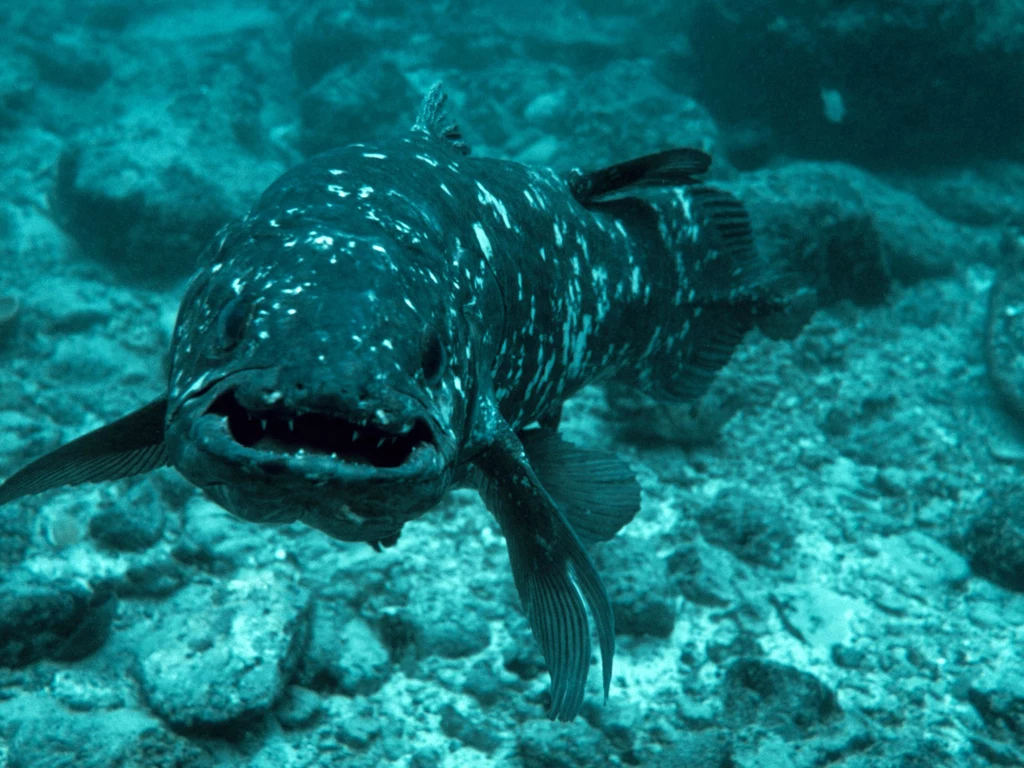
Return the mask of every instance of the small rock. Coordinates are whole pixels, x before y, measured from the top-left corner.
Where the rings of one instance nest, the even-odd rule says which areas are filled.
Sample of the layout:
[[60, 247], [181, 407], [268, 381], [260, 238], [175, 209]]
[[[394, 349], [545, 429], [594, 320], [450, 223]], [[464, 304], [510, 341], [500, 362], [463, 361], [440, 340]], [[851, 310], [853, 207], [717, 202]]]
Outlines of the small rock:
[[1006, 247], [1008, 264], [997, 275], [990, 290], [984, 340], [985, 361], [989, 378], [1004, 407], [1020, 421], [1024, 421], [1024, 269], [1024, 239], [1015, 237], [1007, 240]]
[[878, 562], [883, 573], [890, 575], [890, 580], [894, 587], [905, 589], [908, 582], [913, 581], [921, 585], [923, 593], [930, 593], [937, 589], [958, 589], [970, 578], [971, 570], [967, 561], [960, 555], [921, 531], [911, 531], [903, 535], [887, 537], [883, 541]]
[[876, 484], [879, 490], [887, 496], [894, 497], [900, 497], [906, 495], [909, 489], [909, 485], [908, 472], [902, 468], [894, 467], [885, 467], [880, 469], [876, 477]]
[[155, 503], [147, 505], [119, 505], [118, 508], [103, 510], [94, 515], [89, 522], [89, 532], [91, 537], [104, 546], [114, 550], [129, 552], [138, 552], [149, 548], [159, 541], [163, 532], [165, 516], [161, 507]]
[[519, 728], [518, 756], [523, 768], [605, 768], [610, 764], [609, 753], [613, 751], [604, 736], [600, 732], [590, 728], [576, 727], [567, 727], [563, 724], [554, 724], [539, 720], [530, 720]]
[[130, 565], [126, 571], [123, 579], [118, 585], [118, 592], [123, 596], [150, 597], [164, 597], [181, 588], [188, 579], [185, 569], [180, 563], [168, 558]]
[[228, 573], [244, 565], [258, 540], [253, 540], [251, 524], [238, 519], [203, 496], [191, 496], [185, 508], [185, 526], [181, 537], [171, 553], [176, 559], [188, 565], [196, 565], [217, 573]]
[[966, 529], [956, 542], [957, 546], [967, 556], [974, 571], [979, 575], [1003, 587], [1019, 592], [1024, 592], [1024, 491], [1014, 484], [1006, 487], [993, 488], [975, 507], [979, 510], [969, 519]]
[[369, 695], [379, 690], [389, 678], [392, 672], [388, 651], [376, 634], [362, 619], [355, 618], [334, 606], [320, 602], [315, 608], [309, 645], [301, 663], [298, 679], [306, 686], [318, 691], [338, 692], [348, 696]]
[[339, 742], [357, 750], [365, 750], [382, 734], [382, 724], [380, 718], [368, 707], [361, 704], [356, 704], [356, 700], [342, 699], [331, 708], [330, 715], [330, 720], [334, 727], [334, 735]]
[[0, 294], [0, 345], [4, 345], [13, 339], [15, 334], [20, 316], [20, 301], [17, 296], [6, 294]]
[[310, 597], [290, 576], [278, 572], [246, 570], [225, 584], [195, 584], [183, 589], [164, 605], [155, 627], [140, 653], [141, 686], [151, 709], [174, 726], [212, 733], [224, 732], [268, 711], [281, 696], [296, 667], [309, 635]]
[[666, 563], [675, 586], [685, 598], [699, 605], [722, 607], [729, 605], [736, 597], [736, 591], [731, 582], [734, 569], [730, 556], [721, 550], [704, 545], [691, 544], [679, 546], [675, 552], [667, 559]]
[[22, 117], [30, 113], [30, 109], [38, 87], [39, 79], [37, 68], [28, 56], [20, 54], [8, 49], [3, 51], [5, 65], [0, 73], [0, 127], [9, 128], [17, 125]]
[[41, 659], [76, 660], [86, 657], [102, 646], [107, 639], [117, 608], [117, 596], [105, 591], [91, 591], [80, 583], [66, 579], [46, 580], [20, 570], [5, 575], [0, 587], [0, 666], [19, 667]]
[[[418, 104], [419, 96], [402, 73], [393, 63], [374, 58], [354, 72], [351, 60], [328, 73], [303, 96], [300, 107], [301, 122], [300, 147], [304, 154], [311, 155], [338, 147], [350, 140], [387, 133], [390, 128], [396, 132], [411, 125], [413, 108]], [[409, 111], [396, 110], [396, 105], [407, 105]]]
[[1014, 741], [1019, 748], [1024, 748], [1024, 662], [1014, 655], [1006, 655], [993, 664], [982, 667], [979, 676], [969, 688], [967, 698], [994, 733], [1002, 738]]
[[483, 616], [483, 612], [466, 597], [429, 593], [423, 600], [409, 606], [402, 619], [410, 624], [414, 643], [419, 657], [424, 658], [433, 655], [449, 658], [460, 658], [473, 655], [482, 651], [490, 644], [490, 628]]
[[211, 754], [204, 748], [167, 731], [154, 719], [134, 710], [122, 710], [84, 714], [70, 714], [65, 710], [56, 709], [42, 715], [35, 713], [33, 717], [22, 722], [10, 744], [8, 768], [108, 768], [113, 765], [122, 768], [144, 768], [165, 767], [212, 768], [214, 764]]
[[815, 727], [836, 720], [843, 715], [834, 693], [814, 676], [795, 668], [767, 660], [750, 658], [737, 660], [727, 669], [722, 690], [724, 711], [727, 719], [734, 728], [758, 723], [776, 732], [787, 740], [806, 738]]
[[613, 542], [601, 548], [598, 559], [614, 614], [616, 632], [639, 636], [668, 637], [674, 629], [676, 617], [675, 600], [665, 561], [655, 555], [650, 542], [630, 537], [619, 537]]
[[85, 39], [84, 34], [74, 36], [63, 34], [47, 39], [46, 43], [30, 48], [30, 54], [35, 60], [40, 76], [45, 80], [62, 87], [90, 91], [96, 90], [109, 78], [113, 70], [106, 56], [106, 47], [98, 42]]
[[283, 727], [289, 730], [294, 730], [306, 728], [314, 724], [323, 712], [323, 704], [320, 696], [315, 692], [303, 687], [294, 685], [288, 687], [283, 697], [275, 711], [276, 717]]
[[66, 705], [70, 709], [83, 712], [101, 709], [114, 709], [124, 705], [124, 698], [121, 692], [112, 687], [110, 682], [97, 675], [70, 669], [58, 671], [54, 676], [50, 687], [55, 699]]
[[756, 496], [741, 488], [727, 488], [718, 493], [709, 507], [697, 514], [701, 532], [707, 542], [730, 551], [739, 558], [753, 564], [774, 568], [780, 568], [785, 564], [795, 537], [786, 522], [785, 510], [768, 495]]
[[[210, 103], [215, 94], [205, 93], [191, 98], [200, 114], [152, 115], [146, 110], [132, 112], [80, 137], [80, 142], [67, 148], [59, 157], [51, 200], [54, 216], [62, 228], [78, 242], [84, 253], [106, 264], [123, 278], [162, 287], [192, 273], [196, 256], [225, 222], [240, 213], [280, 171], [278, 162], [260, 159], [240, 148], [228, 125], [218, 131], [199, 125], [203, 115], [228, 118]], [[246, 167], [246, 174], [231, 174], [229, 168]]]
[[445, 758], [445, 754], [443, 750], [437, 747], [423, 747], [414, 752], [410, 758], [409, 768], [436, 768], [444, 763]]
[[[997, 742], [973, 734], [970, 739], [976, 753], [990, 765], [999, 766], [1007, 766], [1011, 768], [1018, 768], [1024, 764], [1024, 751], [1018, 750], [1009, 744]], [[935, 762], [929, 762], [927, 766], [934, 766]], [[953, 763], [946, 763], [952, 768]]]
[[599, 707], [588, 701], [584, 708], [583, 713], [589, 723], [602, 732], [607, 738], [609, 742], [619, 753], [632, 754], [636, 743], [636, 738], [641, 728], [641, 715], [633, 702], [625, 703], [610, 701], [603, 706]]
[[533, 680], [548, 668], [540, 650], [531, 633], [524, 617], [516, 616], [509, 625], [510, 641], [502, 646], [502, 656], [504, 668], [522, 680]]
[[457, 739], [467, 746], [487, 754], [493, 753], [502, 743], [501, 738], [489, 728], [489, 723], [477, 713], [473, 716], [468, 716], [464, 714], [451, 704], [444, 704], [440, 711], [440, 726], [445, 735]]
[[372, 22], [378, 19], [370, 18], [355, 5], [341, 5], [331, 2], [314, 2], [305, 4], [292, 32], [291, 62], [300, 83], [307, 86], [313, 84], [328, 72], [338, 66], [354, 60], [370, 60], [378, 53], [379, 35]]
[[482, 659], [474, 663], [467, 674], [464, 685], [464, 690], [485, 706], [493, 705], [500, 699], [506, 689], [490, 662]]
[[977, 237], [971, 230], [946, 221], [912, 195], [892, 188], [863, 170], [845, 164], [799, 162], [779, 168], [745, 174], [739, 181], [723, 184], [743, 201], [749, 212], [760, 251], [784, 279], [800, 287], [813, 287], [823, 305], [846, 299], [861, 305], [877, 304], [887, 296], [894, 278], [911, 284], [927, 278], [949, 274], [957, 263], [966, 263], [977, 248]]
[[760, 656], [763, 652], [757, 640], [755, 635], [740, 628], [735, 622], [726, 620], [717, 625], [706, 643], [705, 648], [707, 659], [717, 664], [722, 664], [732, 658], [743, 657]]
[[733, 768], [732, 753], [732, 737], [728, 731], [711, 728], [706, 730], [691, 732], [682, 732], [678, 740], [650, 759], [649, 764], [652, 768], [681, 768], [685, 766], [692, 766], [702, 768]]

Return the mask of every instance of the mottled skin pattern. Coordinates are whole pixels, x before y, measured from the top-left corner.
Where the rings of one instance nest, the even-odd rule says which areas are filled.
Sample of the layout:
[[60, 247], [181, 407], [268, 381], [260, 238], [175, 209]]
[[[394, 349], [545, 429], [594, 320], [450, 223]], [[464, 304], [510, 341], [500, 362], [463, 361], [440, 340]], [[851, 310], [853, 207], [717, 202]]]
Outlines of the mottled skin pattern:
[[[654, 388], [685, 368], [701, 307], [688, 302], [694, 287], [677, 251], [665, 242], [687, 238], [687, 265], [692, 269], [701, 231], [690, 217], [686, 187], [647, 192], [654, 204], [625, 198], [587, 210], [570, 195], [565, 175], [508, 162], [464, 157], [430, 135], [418, 133], [381, 145], [356, 144], [326, 153], [291, 170], [270, 187], [246, 219], [228, 227], [207, 253], [186, 297], [176, 331], [167, 438], [174, 465], [231, 510], [248, 519], [273, 522], [301, 519], [342, 539], [375, 540], [396, 533], [402, 523], [432, 508], [475, 448], [468, 436], [480, 386], [492, 387], [502, 414], [514, 429], [538, 420], [556, 420], [563, 401], [587, 383], [619, 374]], [[225, 386], [233, 386], [246, 407], [335, 413], [352, 421], [405, 422], [424, 412], [441, 443], [440, 463], [415, 476], [336, 477], [329, 471], [305, 473], [320, 483], [313, 493], [275, 457], [255, 466], [205, 445], [188, 413], [198, 401], [204, 411]], [[440, 332], [448, 365], [437, 386], [427, 387], [417, 378], [423, 333]], [[276, 405], [263, 396], [278, 393]]]
[[413, 133], [386, 143], [350, 145], [312, 158], [277, 179], [245, 218], [227, 225], [205, 252], [181, 305], [173, 343], [168, 395], [35, 461], [0, 485], [0, 504], [53, 487], [120, 478], [170, 464], [229, 511], [255, 523], [303, 522], [339, 539], [391, 545], [405, 524], [433, 508], [451, 486], [476, 486], [505, 536], [516, 587], [551, 674], [551, 717], [571, 721], [582, 705], [589, 668], [591, 621], [599, 639], [605, 696], [611, 682], [615, 624], [610, 602], [584, 543], [611, 539], [640, 509], [640, 488], [631, 470], [617, 458], [562, 442], [555, 432], [564, 401], [586, 384], [615, 377], [662, 398], [689, 399], [702, 393], [761, 309], [773, 306], [760, 297], [761, 265], [754, 255], [746, 215], [737, 200], [695, 181], [711, 161], [697, 150], [668, 150], [586, 174], [533, 168], [511, 162], [467, 158], [456, 125], [446, 122], [443, 93], [437, 85], [426, 97]]

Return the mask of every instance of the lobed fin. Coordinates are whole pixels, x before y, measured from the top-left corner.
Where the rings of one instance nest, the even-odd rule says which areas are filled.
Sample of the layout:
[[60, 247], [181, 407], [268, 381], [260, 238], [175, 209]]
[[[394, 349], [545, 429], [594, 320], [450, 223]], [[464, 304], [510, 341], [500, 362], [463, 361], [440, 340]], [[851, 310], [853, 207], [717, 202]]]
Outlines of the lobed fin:
[[71, 441], [25, 466], [0, 485], [0, 506], [19, 498], [59, 487], [114, 480], [144, 473], [169, 464], [169, 459], [164, 442], [164, 422], [167, 405], [167, 398], [161, 398], [120, 419]]
[[605, 541], [612, 538], [635, 517], [640, 508], [641, 490], [634, 473], [627, 464], [614, 456], [578, 447], [563, 440], [556, 432], [546, 429], [530, 429], [519, 435], [532, 467], [540, 482], [556, 503], [575, 533], [585, 542]]
[[614, 619], [609, 599], [594, 565], [580, 540], [527, 461], [525, 448], [507, 427], [474, 461], [479, 472], [480, 491], [485, 503], [497, 519], [506, 540], [514, 581], [531, 628], [549, 668], [552, 700], [549, 717], [567, 722], [575, 718], [582, 705], [589, 670], [591, 646], [588, 613], [595, 623], [601, 652], [604, 691], [606, 700], [610, 688], [614, 650]]
[[712, 163], [709, 155], [697, 149], [679, 148], [648, 155], [590, 172], [573, 171], [569, 173], [567, 179], [571, 193], [584, 206], [597, 202], [609, 195], [628, 192], [632, 189], [656, 186], [683, 186], [697, 183], [694, 176], [706, 173]]
[[416, 121], [413, 126], [413, 130], [419, 130], [447, 144], [461, 154], [467, 155], [472, 151], [463, 138], [457, 122], [450, 117], [446, 109], [446, 105], [448, 97], [440, 80], [433, 84], [421, 103]]

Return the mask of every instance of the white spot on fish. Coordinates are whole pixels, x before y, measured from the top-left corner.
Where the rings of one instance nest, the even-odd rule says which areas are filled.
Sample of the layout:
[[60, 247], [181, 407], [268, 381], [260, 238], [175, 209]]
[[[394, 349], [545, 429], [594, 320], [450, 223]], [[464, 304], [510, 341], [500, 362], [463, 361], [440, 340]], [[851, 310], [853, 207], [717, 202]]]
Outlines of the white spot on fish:
[[338, 185], [328, 185], [327, 188], [328, 191], [335, 194], [341, 198], [345, 198], [351, 194]]
[[404, 302], [408, 307], [414, 311], [416, 311], [416, 308], [414, 304], [408, 298], [404, 298]]
[[325, 250], [333, 246], [334, 242], [333, 238], [327, 235], [320, 235], [313, 240], [313, 244], [320, 248]]
[[345, 171], [341, 169], [329, 169], [329, 173], [334, 176], [336, 176], [341, 175], [345, 173]]
[[214, 264], [211, 268], [211, 274], [215, 274], [220, 271], [223, 267], [223, 263], [216, 263], [218, 264]]
[[493, 253], [490, 241], [481, 224], [476, 221], [473, 225], [474, 232], [478, 241], [479, 245], [485, 256], [490, 261], [493, 257]]
[[373, 244], [372, 247], [373, 250], [380, 253], [386, 253], [386, 249], [378, 244]]
[[366, 199], [369, 195], [373, 193], [373, 188], [367, 185], [361, 186], [358, 191], [358, 196], [362, 199]]
[[495, 196], [478, 181], [476, 184], [481, 193], [478, 196], [478, 201], [482, 204], [492, 206], [503, 221], [506, 228], [511, 228], [511, 224], [508, 215], [507, 210], [503, 202]]
[[364, 153], [361, 155], [365, 158], [376, 159], [386, 159], [386, 155], [378, 153]]
[[383, 346], [390, 350], [393, 350], [393, 345], [390, 339], [384, 339], [382, 342], [382, 346]]
[[451, 192], [447, 186], [443, 183], [439, 184], [443, 192], [450, 196], [453, 196]]
[[435, 160], [427, 155], [421, 154], [417, 154], [415, 157], [433, 167], [436, 167], [440, 164]]

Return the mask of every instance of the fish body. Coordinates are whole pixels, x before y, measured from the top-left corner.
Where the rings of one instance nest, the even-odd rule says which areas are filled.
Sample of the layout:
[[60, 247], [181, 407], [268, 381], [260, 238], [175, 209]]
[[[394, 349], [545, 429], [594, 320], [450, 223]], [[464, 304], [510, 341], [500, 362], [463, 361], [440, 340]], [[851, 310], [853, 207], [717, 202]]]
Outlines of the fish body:
[[236, 516], [260, 523], [304, 522], [342, 540], [393, 545], [405, 523], [429, 511], [453, 485], [476, 486], [505, 534], [515, 583], [552, 675], [551, 717], [571, 720], [581, 707], [590, 661], [590, 615], [599, 636], [605, 696], [610, 682], [615, 637], [611, 609], [585, 544], [613, 537], [639, 510], [639, 485], [623, 461], [562, 442], [556, 432], [564, 401], [587, 384], [615, 378], [664, 398], [691, 399], [702, 393], [756, 317], [772, 310], [744, 211], [733, 197], [696, 182], [710, 160], [696, 150], [672, 150], [592, 172], [561, 172], [471, 156], [444, 110], [444, 94], [436, 87], [427, 97], [411, 134], [378, 144], [354, 144], [313, 157], [277, 179], [245, 217], [226, 226], [206, 250], [182, 302], [173, 338], [168, 395], [32, 463], [0, 486], [0, 503], [57, 486], [122, 477], [169, 464]]

